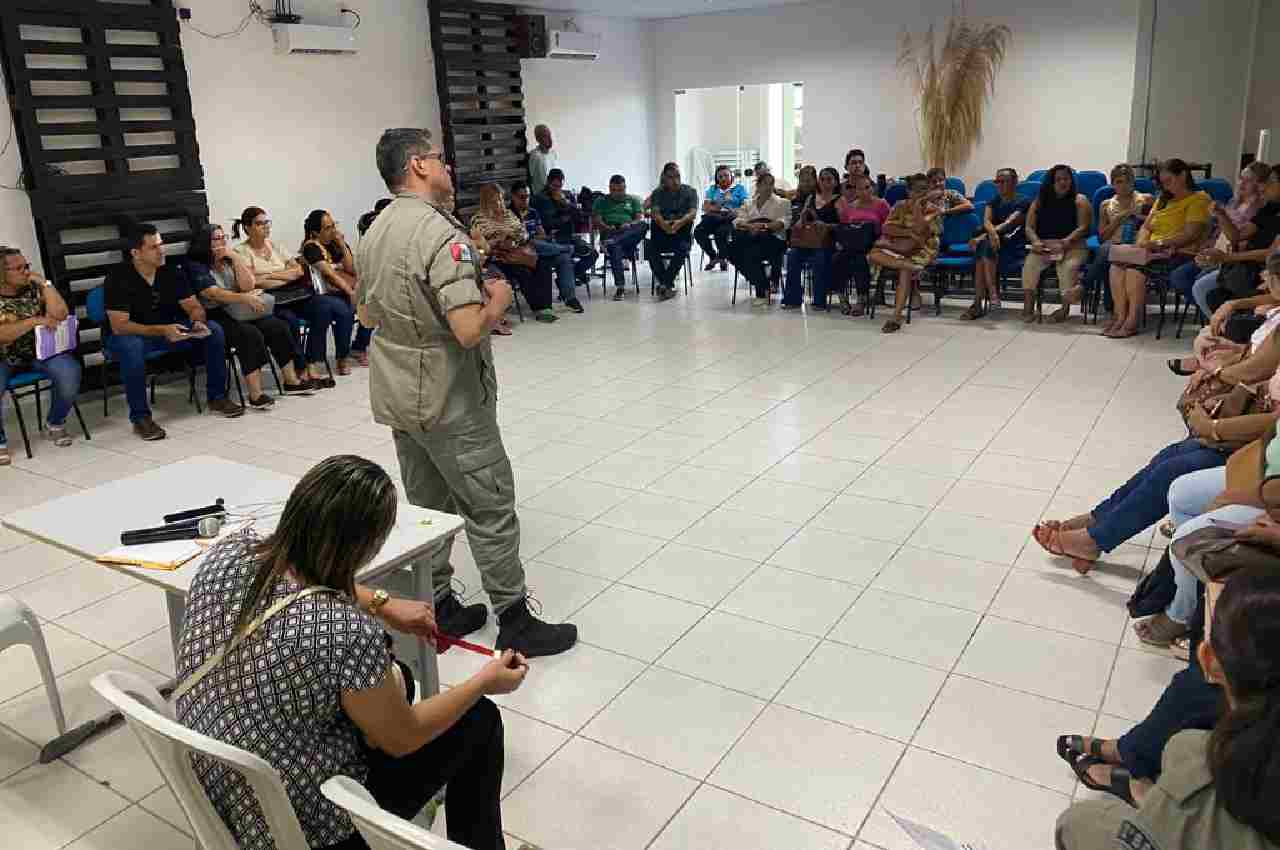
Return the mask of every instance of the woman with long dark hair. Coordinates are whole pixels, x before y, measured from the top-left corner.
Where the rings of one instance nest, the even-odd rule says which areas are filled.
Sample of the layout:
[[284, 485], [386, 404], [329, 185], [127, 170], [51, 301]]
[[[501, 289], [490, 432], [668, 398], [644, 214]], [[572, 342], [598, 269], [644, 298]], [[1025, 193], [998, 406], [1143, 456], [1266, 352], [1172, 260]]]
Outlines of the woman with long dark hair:
[[[357, 583], [357, 573], [377, 555], [396, 523], [397, 494], [389, 475], [376, 463], [350, 455], [327, 458], [309, 471], [293, 489], [274, 532], [262, 539], [251, 530], [232, 535], [209, 550], [190, 589], [178, 663], [179, 680], [189, 679], [239, 635], [243, 639], [176, 701], [178, 720], [194, 730], [261, 756], [279, 771], [309, 846], [334, 850], [367, 848], [346, 814], [323, 796], [319, 787], [332, 776], [348, 775], [366, 786], [380, 806], [402, 817], [413, 818], [443, 784], [448, 784], [447, 812], [449, 840], [477, 850], [503, 847], [499, 798], [503, 769], [503, 731], [500, 713], [487, 696], [515, 691], [528, 671], [523, 657], [508, 650], [458, 686], [415, 703], [413, 681], [389, 653], [384, 626], [431, 641], [437, 630], [429, 603], [399, 599]], [[194, 757], [196, 775], [240, 848], [254, 850], [275, 847], [251, 789], [240, 775], [219, 762]]]
[[1115, 307], [1112, 321], [1103, 329], [1103, 335], [1112, 338], [1127, 338], [1139, 333], [1140, 321], [1146, 307], [1146, 290], [1148, 274], [1152, 272], [1169, 272], [1192, 259], [1208, 233], [1212, 202], [1208, 193], [1198, 190], [1188, 164], [1176, 158], [1163, 162], [1159, 172], [1161, 192], [1137, 237], [1136, 244], [1148, 248], [1152, 258], [1142, 266], [1111, 262], [1110, 283]]
[[283, 388], [286, 393], [309, 391], [313, 385], [297, 376], [294, 363], [299, 350], [293, 333], [287, 322], [272, 313], [274, 302], [269, 293], [255, 288], [255, 277], [241, 255], [229, 248], [226, 233], [220, 225], [213, 224], [202, 228], [192, 240], [182, 267], [194, 292], [198, 295], [213, 319], [223, 328], [227, 341], [236, 351], [249, 393], [248, 400], [250, 406], [257, 409], [269, 408], [275, 401], [263, 391], [261, 370], [268, 362], [268, 356], [273, 357], [283, 373]]
[[338, 375], [347, 376], [351, 371], [349, 357], [354, 323], [355, 295], [357, 281], [353, 255], [341, 231], [328, 211], [318, 209], [310, 212], [304, 222], [304, 239], [299, 252], [306, 264], [317, 294], [308, 300], [305, 311], [309, 327], [306, 355], [312, 378], [322, 377], [327, 357], [327, 330], [333, 328]]
[[[1280, 571], [1272, 567], [1258, 567], [1230, 574], [1217, 601], [1207, 639], [1198, 644], [1197, 659], [1207, 681], [1220, 687], [1225, 707], [1212, 731], [1190, 729], [1176, 733], [1164, 747], [1161, 775], [1157, 782], [1133, 782], [1131, 800], [1083, 800], [1072, 805], [1058, 820], [1056, 840], [1060, 850], [1113, 850], [1117, 848], [1158, 848], [1162, 850], [1274, 850], [1280, 846], [1280, 708]], [[1268, 518], [1263, 526], [1275, 530], [1275, 521]]]
[[[361, 309], [357, 304], [357, 321], [355, 337], [351, 347], [351, 355], [357, 365], [368, 368], [369, 364], [368, 357], [368, 349], [374, 328], [364, 324], [361, 315]], [[363, 238], [376, 220], [381, 211], [392, 202], [392, 198], [382, 198], [377, 201], [372, 210], [363, 214], [358, 221], [357, 230], [359, 237]]]
[[1064, 321], [1069, 317], [1071, 305], [1082, 299], [1083, 287], [1078, 280], [1079, 272], [1089, 254], [1085, 243], [1092, 221], [1092, 205], [1077, 191], [1074, 173], [1068, 165], [1060, 164], [1052, 167], [1044, 177], [1038, 196], [1026, 213], [1025, 235], [1029, 250], [1023, 264], [1022, 277], [1024, 294], [1023, 321], [1027, 323], [1036, 321], [1035, 297], [1042, 274], [1051, 263], [1056, 266], [1062, 301], [1061, 306], [1049, 316], [1049, 321], [1056, 323]]
[[833, 250], [831, 246], [830, 230], [840, 223], [837, 203], [840, 198], [840, 174], [834, 167], [825, 167], [815, 175], [810, 166], [808, 171], [801, 171], [802, 185], [808, 185], [811, 175], [814, 181], [813, 190], [806, 195], [797, 212], [793, 201], [792, 220], [793, 229], [797, 224], [822, 224], [828, 229], [826, 243], [817, 247], [802, 247], [794, 245], [788, 249], [786, 281], [782, 303], [783, 310], [800, 309], [803, 303], [802, 272], [807, 265], [813, 269], [813, 309], [824, 311], [828, 309], [827, 298], [831, 285], [831, 266]]

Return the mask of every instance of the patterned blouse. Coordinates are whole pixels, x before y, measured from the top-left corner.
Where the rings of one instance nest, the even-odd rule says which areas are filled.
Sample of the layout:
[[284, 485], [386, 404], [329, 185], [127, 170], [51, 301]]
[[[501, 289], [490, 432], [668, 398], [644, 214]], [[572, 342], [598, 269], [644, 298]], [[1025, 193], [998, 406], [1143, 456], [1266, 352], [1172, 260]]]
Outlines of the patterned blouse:
[[[279, 771], [309, 845], [320, 848], [343, 841], [354, 832], [349, 816], [322, 796], [319, 786], [334, 775], [346, 775], [364, 783], [368, 770], [362, 735], [341, 709], [341, 691], [369, 689], [381, 684], [391, 663], [380, 624], [344, 595], [321, 593], [301, 598], [270, 619], [177, 702], [177, 718], [187, 727], [260, 756]], [[184, 680], [229, 642], [257, 566], [251, 548], [260, 540], [251, 530], [230, 536], [208, 552], [190, 589], [178, 660], [178, 680]], [[229, 768], [200, 757], [193, 757], [195, 772], [238, 845], [245, 850], [275, 850], [265, 819], [248, 784]], [[271, 590], [268, 605], [301, 589], [294, 581], [282, 580]]]
[[[17, 295], [9, 296], [0, 294], [0, 324], [20, 322], [33, 317], [44, 315], [44, 305], [39, 285], [34, 283], [20, 289]], [[0, 359], [12, 366], [26, 365], [35, 360], [35, 333], [30, 331], [7, 345], [0, 345]]]
[[504, 208], [502, 217], [496, 217], [482, 209], [476, 211], [470, 222], [472, 230], [479, 232], [482, 237], [492, 245], [503, 240], [509, 240], [517, 244], [522, 244], [528, 240], [528, 233], [521, 220], [510, 209]]

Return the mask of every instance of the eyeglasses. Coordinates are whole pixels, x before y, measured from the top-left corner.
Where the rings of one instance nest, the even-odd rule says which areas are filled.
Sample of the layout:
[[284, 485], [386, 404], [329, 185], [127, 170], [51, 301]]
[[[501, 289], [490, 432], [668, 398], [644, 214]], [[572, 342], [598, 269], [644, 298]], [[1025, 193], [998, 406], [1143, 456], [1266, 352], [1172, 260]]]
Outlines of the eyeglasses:
[[445, 158], [443, 152], [427, 152], [429, 153], [413, 155], [413, 158], [422, 159], [434, 159], [444, 163]]
[[268, 219], [263, 219], [261, 220], [256, 220], [253, 222], [253, 226], [272, 226], [272, 220]]

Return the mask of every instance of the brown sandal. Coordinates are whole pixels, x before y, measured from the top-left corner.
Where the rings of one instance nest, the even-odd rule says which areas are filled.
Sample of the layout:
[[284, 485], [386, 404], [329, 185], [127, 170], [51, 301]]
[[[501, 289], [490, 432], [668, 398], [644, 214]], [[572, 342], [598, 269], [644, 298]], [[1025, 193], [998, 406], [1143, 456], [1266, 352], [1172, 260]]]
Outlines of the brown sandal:
[[901, 322], [890, 318], [882, 327], [882, 333], [887, 334], [898, 332], [902, 326]]
[[1160, 612], [1149, 618], [1134, 624], [1134, 632], [1143, 643], [1153, 646], [1167, 648], [1177, 639], [1182, 637], [1188, 633], [1188, 627], [1173, 620], [1164, 613]]

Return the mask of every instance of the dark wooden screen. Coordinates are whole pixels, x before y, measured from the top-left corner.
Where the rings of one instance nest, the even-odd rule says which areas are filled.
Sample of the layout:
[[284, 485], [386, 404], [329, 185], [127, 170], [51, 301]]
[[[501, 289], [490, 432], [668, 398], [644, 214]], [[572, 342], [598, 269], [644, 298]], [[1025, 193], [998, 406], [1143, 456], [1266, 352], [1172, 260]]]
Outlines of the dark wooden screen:
[[527, 176], [527, 149], [525, 115], [520, 68], [521, 54], [526, 54], [529, 35], [528, 16], [517, 15], [513, 7], [446, 0], [430, 0], [430, 28], [440, 109], [444, 152], [454, 171], [459, 215], [466, 219], [477, 206], [479, 187], [488, 181], [508, 185]]
[[[105, 2], [98, 0], [4, 0], [0, 5], [0, 52], [21, 159], [23, 186], [28, 190], [45, 272], [72, 300], [83, 318], [84, 294], [99, 284], [110, 266], [122, 260], [121, 216], [156, 223], [166, 241], [183, 248], [194, 230], [207, 223], [209, 216], [176, 13], [172, 0]], [[82, 340], [91, 344], [99, 335], [90, 322], [82, 321]]]

